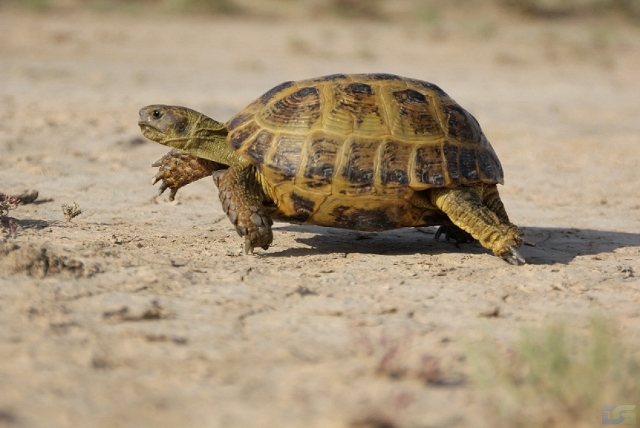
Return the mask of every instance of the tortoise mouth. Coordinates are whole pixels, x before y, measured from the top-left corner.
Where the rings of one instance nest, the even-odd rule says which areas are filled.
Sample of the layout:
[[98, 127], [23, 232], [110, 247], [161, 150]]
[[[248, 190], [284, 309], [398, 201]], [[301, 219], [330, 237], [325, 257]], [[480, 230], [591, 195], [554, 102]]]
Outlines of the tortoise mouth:
[[165, 138], [165, 134], [155, 127], [147, 122], [143, 121], [139, 121], [138, 124], [140, 128], [143, 135], [148, 138], [154, 141], [159, 142]]
[[138, 125], [143, 131], [148, 129], [157, 131], [157, 128], [156, 128], [148, 123], [148, 122], [141, 120], [138, 123]]

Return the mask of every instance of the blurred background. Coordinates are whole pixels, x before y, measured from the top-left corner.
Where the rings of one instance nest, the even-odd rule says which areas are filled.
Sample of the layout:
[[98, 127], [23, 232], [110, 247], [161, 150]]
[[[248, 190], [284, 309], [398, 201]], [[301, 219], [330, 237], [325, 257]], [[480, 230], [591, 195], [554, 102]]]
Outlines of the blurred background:
[[[17, 194], [28, 188], [40, 191], [39, 203], [20, 206], [10, 212], [21, 226], [0, 253], [0, 426], [195, 427], [290, 427], [391, 428], [440, 427], [599, 427], [604, 406], [638, 404], [638, 362], [620, 350], [628, 343], [636, 356], [640, 339], [638, 290], [640, 218], [640, 0], [0, 0], [0, 193]], [[365, 238], [352, 232], [279, 225], [273, 249], [250, 258], [238, 257], [238, 238], [222, 211], [210, 179], [181, 188], [175, 204], [155, 195], [152, 163], [168, 149], [143, 139], [136, 124], [140, 107], [157, 103], [186, 105], [224, 122], [270, 88], [284, 81], [349, 72], [389, 72], [436, 83], [477, 118], [506, 170], [501, 194], [511, 218], [537, 246], [522, 248], [529, 264], [515, 270], [478, 247], [433, 242], [433, 231], [400, 230]], [[72, 222], [65, 222], [59, 206], [77, 202], [84, 212]], [[587, 321], [596, 310], [612, 318], [612, 325]], [[551, 320], [564, 327], [535, 332]]]
[[379, 20], [415, 20], [434, 21], [444, 8], [474, 7], [499, 7], [527, 15], [551, 18], [563, 16], [591, 16], [606, 13], [619, 13], [632, 20], [640, 19], [640, 1], [636, 0], [436, 0], [257, 0], [55, 0], [4, 0], [4, 3], [43, 10], [66, 10], [80, 8], [89, 8], [97, 10], [127, 10], [133, 12], [151, 8], [164, 12], [204, 13], [238, 15], [275, 19], [307, 17], [333, 16]]

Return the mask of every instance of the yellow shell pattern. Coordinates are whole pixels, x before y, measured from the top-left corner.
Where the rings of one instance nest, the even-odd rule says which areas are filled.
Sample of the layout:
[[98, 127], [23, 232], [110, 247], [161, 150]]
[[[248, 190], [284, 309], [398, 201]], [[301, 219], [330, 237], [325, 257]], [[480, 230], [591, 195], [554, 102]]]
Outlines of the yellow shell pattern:
[[285, 82], [264, 94], [228, 122], [230, 146], [253, 163], [263, 175], [277, 199], [271, 215], [276, 219], [363, 230], [383, 230], [406, 226], [441, 224], [446, 216], [438, 210], [420, 208], [409, 202], [414, 193], [437, 187], [453, 187], [481, 182], [488, 183], [503, 183], [503, 173], [499, 160], [474, 117], [461, 107], [436, 85], [418, 80], [385, 74], [357, 74], [353, 75], [335, 75], [295, 82]]

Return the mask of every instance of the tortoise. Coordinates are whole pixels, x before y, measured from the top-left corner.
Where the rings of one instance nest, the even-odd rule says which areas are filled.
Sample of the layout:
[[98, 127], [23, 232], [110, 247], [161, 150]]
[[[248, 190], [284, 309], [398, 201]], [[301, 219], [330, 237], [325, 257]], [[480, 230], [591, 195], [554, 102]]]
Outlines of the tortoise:
[[213, 176], [224, 211], [244, 241], [245, 254], [257, 247], [267, 249], [272, 242], [272, 220], [366, 231], [379, 231], [408, 227], [440, 225], [436, 238], [443, 232], [457, 240], [477, 239], [481, 245], [512, 264], [525, 263], [518, 251], [523, 242], [522, 232], [511, 223], [498, 193], [497, 184], [503, 184], [503, 170], [495, 152], [474, 117], [435, 84], [389, 74], [337, 74], [306, 80], [285, 82], [269, 90], [224, 124], [187, 107], [152, 105], [140, 109], [139, 125], [144, 137], [175, 149], [152, 165], [160, 168], [153, 182], [162, 181], [159, 193], [169, 188], [171, 201], [182, 186], [209, 175]]

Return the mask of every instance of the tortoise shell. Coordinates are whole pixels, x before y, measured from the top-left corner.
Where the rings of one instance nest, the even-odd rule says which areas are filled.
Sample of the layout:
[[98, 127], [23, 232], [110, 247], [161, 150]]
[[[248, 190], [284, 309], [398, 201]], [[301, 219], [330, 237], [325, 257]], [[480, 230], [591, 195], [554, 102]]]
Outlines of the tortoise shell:
[[443, 213], [414, 206], [410, 201], [414, 193], [437, 187], [453, 187], [478, 183], [503, 183], [503, 170], [497, 157], [475, 118], [437, 86], [428, 82], [386, 74], [343, 74], [280, 84], [264, 94], [227, 122], [230, 146], [257, 167], [275, 195], [277, 208], [270, 214], [276, 219], [364, 230], [380, 230], [442, 223]]

